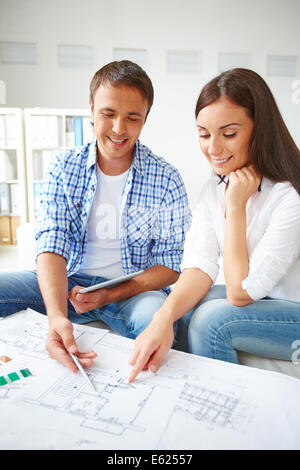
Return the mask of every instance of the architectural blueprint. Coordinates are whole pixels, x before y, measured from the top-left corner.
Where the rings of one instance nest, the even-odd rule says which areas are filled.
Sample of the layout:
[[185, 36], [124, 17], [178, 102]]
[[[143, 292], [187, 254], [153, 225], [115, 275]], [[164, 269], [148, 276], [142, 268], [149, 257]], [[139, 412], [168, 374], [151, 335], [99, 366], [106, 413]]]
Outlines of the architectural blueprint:
[[300, 392], [300, 381], [283, 375], [209, 359], [188, 355], [186, 359], [183, 352], [179, 355], [176, 351], [170, 351], [169, 358], [161, 368], [157, 374], [172, 378], [185, 379], [185, 385], [170, 418], [164, 434], [160, 442], [160, 448], [175, 449], [198, 449], [290, 449], [300, 448], [299, 431], [300, 408], [297, 396]]
[[[48, 359], [48, 354], [45, 349], [45, 343], [48, 331], [48, 322], [46, 316], [31, 310], [21, 312], [1, 321], [0, 326], [1, 335], [0, 336], [0, 342], [8, 347], [15, 347], [19, 352], [20, 356], [32, 357], [34, 359]], [[83, 337], [86, 344], [92, 345], [107, 333], [107, 330], [95, 329], [90, 327], [74, 325], [74, 336], [79, 347]]]
[[1, 436], [0, 449], [299, 449], [300, 381], [281, 374], [226, 363], [171, 350], [155, 376], [144, 370], [132, 384], [127, 379], [131, 369], [128, 362], [133, 346], [133, 341], [97, 328], [74, 325], [74, 334], [80, 350], [93, 349], [98, 353], [94, 365], [86, 371], [97, 388], [97, 393], [93, 391], [79, 374], [74, 374], [60, 364], [48, 358], [44, 348], [47, 331], [47, 319], [42, 315], [32, 311], [26, 311], [0, 322], [0, 339], [2, 351], [12, 359], [9, 364], [0, 366], [0, 372], [22, 368], [29, 368], [32, 375], [22, 380], [0, 386], [0, 428]]
[[[182, 389], [183, 381], [174, 383], [165, 378], [149, 377], [145, 372], [135, 383], [129, 383], [127, 379], [129, 374], [128, 356], [124, 354], [122, 341], [119, 349], [115, 348], [114, 337], [112, 343], [104, 340], [107, 331], [88, 327], [75, 327], [75, 335], [79, 349], [93, 348], [97, 353], [98, 357], [88, 373], [97, 389], [98, 394], [92, 391], [80, 374], [74, 374], [60, 364], [43, 357], [38, 341], [33, 341], [32, 337], [45, 341], [40, 323], [46, 320], [34, 312], [27, 312], [20, 320], [20, 325], [16, 325], [17, 318], [5, 321], [2, 338], [7, 341], [7, 352], [12, 357], [24, 356], [25, 350], [33, 375], [30, 385], [24, 386], [19, 394], [13, 394], [8, 407], [1, 407], [0, 432], [3, 431], [0, 448], [35, 448], [42, 449], [57, 448], [140, 449], [156, 447], [158, 440], [167, 422]], [[159, 410], [164, 403], [158, 419], [152, 410]], [[23, 337], [23, 341], [17, 342], [18, 333]], [[59, 440], [55, 433], [57, 429], [61, 438]], [[34, 440], [29, 438], [30, 434], [36, 436]], [[38, 432], [42, 422], [42, 432]], [[26, 336], [23, 335], [26, 323]]]

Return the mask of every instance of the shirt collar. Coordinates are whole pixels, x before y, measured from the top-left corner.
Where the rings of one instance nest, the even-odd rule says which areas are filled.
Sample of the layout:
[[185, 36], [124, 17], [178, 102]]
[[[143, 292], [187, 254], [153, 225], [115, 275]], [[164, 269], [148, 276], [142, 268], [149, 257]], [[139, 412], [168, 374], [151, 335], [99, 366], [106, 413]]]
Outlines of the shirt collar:
[[[146, 147], [141, 144], [139, 140], [137, 140], [136, 143], [133, 155], [132, 165], [138, 172], [142, 173], [143, 170], [145, 166], [145, 159], [146, 155], [145, 152]], [[97, 139], [95, 139], [90, 145], [88, 154], [87, 163], [87, 167], [88, 169], [93, 165], [96, 163], [97, 157]]]
[[145, 158], [146, 156], [145, 151], [146, 147], [141, 144], [139, 140], [137, 140], [136, 143], [133, 156], [132, 166], [138, 173], [142, 173], [145, 167]]
[[87, 162], [87, 168], [89, 169], [93, 165], [96, 163], [97, 155], [96, 148], [97, 150], [97, 139], [93, 140], [95, 141], [92, 141], [89, 147]]
[[[217, 179], [217, 185], [220, 185], [222, 183], [227, 184], [228, 180], [228, 175], [217, 175], [216, 173]], [[260, 183], [257, 190], [259, 192], [261, 192], [262, 188], [263, 180], [262, 176], [260, 182]]]

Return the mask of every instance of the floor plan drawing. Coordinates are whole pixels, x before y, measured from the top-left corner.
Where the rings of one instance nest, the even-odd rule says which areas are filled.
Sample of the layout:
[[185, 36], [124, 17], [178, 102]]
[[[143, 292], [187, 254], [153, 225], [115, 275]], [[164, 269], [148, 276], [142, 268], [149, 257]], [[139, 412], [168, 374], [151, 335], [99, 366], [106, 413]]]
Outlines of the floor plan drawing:
[[47, 390], [34, 400], [28, 398], [24, 398], [25, 402], [38, 406], [42, 406], [48, 408], [52, 408], [56, 411], [82, 417], [81, 427], [95, 430], [118, 436], [122, 436], [128, 430], [140, 433], [147, 431], [145, 425], [139, 424], [143, 422], [140, 418], [147, 407], [151, 406], [152, 399], [158, 390], [166, 395], [169, 391], [169, 386], [163, 386], [158, 380], [157, 384], [148, 384], [144, 382], [136, 384], [130, 384], [117, 370], [113, 373], [94, 372], [89, 374], [98, 391], [98, 396], [90, 390], [87, 384], [80, 377], [67, 375], [55, 383]]
[[242, 418], [246, 418], [246, 410], [241, 407], [241, 402], [238, 397], [230, 395], [193, 384], [186, 382], [177, 404], [176, 411], [184, 413], [190, 416], [191, 419], [197, 420], [207, 424], [211, 430], [215, 426], [219, 426], [225, 428], [233, 428], [239, 426]]
[[[48, 354], [45, 348], [45, 344], [49, 328], [47, 318], [46, 316], [32, 310], [28, 310], [19, 314], [19, 316], [12, 316], [9, 322], [6, 320], [1, 323], [1, 340], [6, 343], [7, 347], [12, 347], [18, 349], [20, 354], [34, 358], [44, 360], [48, 359]], [[93, 344], [106, 334], [108, 330], [93, 329], [83, 326], [79, 327], [74, 324], [74, 337], [79, 346], [82, 340], [82, 336], [86, 334], [89, 338], [84, 341], [89, 344]]]
[[[169, 354], [169, 360], [165, 361], [157, 375], [161, 375], [174, 380], [185, 379], [185, 385], [173, 410], [170, 419], [160, 442], [161, 447], [167, 449], [176, 449], [172, 443], [179, 442], [182, 449], [231, 449], [265, 448], [270, 445], [268, 431], [272, 433], [274, 449], [284, 447], [289, 442], [296, 446], [296, 436], [291, 434], [288, 426], [283, 430], [287, 423], [281, 412], [281, 403], [279, 390], [282, 385], [282, 397], [289, 388], [285, 380], [281, 381], [280, 374], [274, 375], [248, 368], [196, 356], [183, 354], [172, 350]], [[278, 387], [278, 396], [273, 395], [274, 386]], [[296, 406], [291, 402], [290, 411]], [[271, 432], [269, 425], [272, 420], [273, 425]], [[297, 380], [296, 385], [300, 389], [300, 385]], [[272, 413], [272, 408], [276, 410], [276, 414]], [[292, 400], [297, 400], [295, 395]]]
[[[54, 429], [68, 427], [68, 433], [60, 445], [70, 448], [76, 448], [76, 442], [93, 448], [130, 448], [155, 448], [177, 400], [183, 388], [184, 381], [174, 383], [163, 377], [159, 378], [145, 371], [133, 384], [128, 382], [130, 368], [128, 361], [133, 342], [99, 329], [79, 326], [74, 327], [77, 344], [84, 349], [92, 347], [98, 355], [94, 363], [87, 372], [98, 392], [93, 391], [79, 373], [74, 374], [62, 365], [47, 358], [47, 368], [45, 362], [31, 341], [23, 342], [21, 350], [16, 346], [18, 335], [24, 335], [24, 325], [18, 325], [18, 328], [7, 328], [5, 338], [10, 343], [14, 335], [14, 343], [8, 344], [10, 354], [22, 356], [21, 351], [23, 347], [31, 352], [32, 368], [37, 376], [43, 378], [13, 398], [10, 403], [14, 410], [13, 415], [24, 415], [22, 438], [24, 449], [34, 444], [36, 449], [55, 448], [58, 444]], [[26, 320], [26, 332], [29, 337], [43, 338], [41, 324], [44, 319], [34, 315]], [[40, 425], [42, 415], [44, 432], [40, 433], [34, 443], [26, 440], [28, 435]], [[3, 408], [0, 423], [0, 432], [4, 431], [5, 415], [7, 411]], [[157, 419], [153, 411], [161, 408], [162, 403], [164, 404]], [[12, 418], [7, 416], [7, 421]]]
[[[133, 382], [127, 382], [132, 368], [128, 362], [135, 341], [105, 331], [87, 326], [74, 326], [74, 333], [80, 350], [93, 349], [97, 354], [94, 364], [86, 370], [97, 391], [93, 390], [80, 373], [75, 374], [59, 363], [49, 358], [41, 349], [47, 328], [47, 318], [33, 312], [26, 312], [26, 321], [23, 315], [1, 322], [2, 383], [0, 389], [0, 431], [1, 435], [0, 449], [169, 449], [299, 449], [300, 416], [300, 381], [282, 374], [231, 364], [173, 350], [169, 352], [155, 375], [143, 370]], [[4, 381], [10, 367], [28, 369], [32, 375], [10, 384]], [[12, 358], [11, 362], [5, 362], [6, 357]]]

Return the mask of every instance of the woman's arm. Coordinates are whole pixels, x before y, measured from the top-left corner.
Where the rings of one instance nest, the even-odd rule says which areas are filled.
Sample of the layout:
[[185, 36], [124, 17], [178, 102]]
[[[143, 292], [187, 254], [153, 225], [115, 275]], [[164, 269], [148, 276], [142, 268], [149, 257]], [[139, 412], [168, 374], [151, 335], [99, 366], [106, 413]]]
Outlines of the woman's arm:
[[149, 325], [135, 340], [133, 352], [129, 362], [133, 367], [129, 380], [133, 381], [139, 372], [144, 369], [157, 370], [163, 358], [171, 347], [174, 339], [174, 322], [194, 307], [208, 292], [217, 276], [218, 270], [219, 247], [216, 235], [214, 222], [212, 217], [210, 191], [208, 181], [202, 189], [193, 218], [192, 225], [187, 235], [184, 251], [184, 256], [181, 266], [183, 271], [172, 291], [162, 306], [154, 315], [153, 319]]
[[185, 269], [181, 275], [173, 290], [164, 303], [160, 310], [156, 312], [150, 325], [139, 335], [134, 344], [134, 349], [129, 362], [133, 367], [129, 379], [130, 382], [134, 380], [140, 371], [147, 368], [153, 373], [158, 369], [163, 358], [167, 353], [171, 347], [174, 339], [173, 328], [174, 322], [180, 318], [198, 303], [206, 294], [212, 286], [212, 280], [208, 275], [199, 269], [195, 268], [190, 269]]
[[[286, 300], [293, 300], [297, 290], [298, 275], [297, 270], [297, 261], [300, 256], [300, 197], [297, 192], [288, 182], [275, 184], [271, 189], [269, 184], [269, 193], [265, 187], [266, 195], [261, 196], [268, 199], [264, 205], [263, 218], [256, 218], [257, 223], [264, 225], [260, 236], [253, 248], [249, 257], [249, 271], [247, 277], [242, 281], [242, 286], [253, 300], [257, 300], [273, 294], [271, 294], [273, 290], [278, 288], [280, 293], [280, 297], [284, 299], [287, 294]], [[265, 182], [264, 186], [268, 186]], [[268, 222], [264, 224], [264, 220]]]
[[252, 300], [247, 291], [242, 288], [242, 281], [247, 277], [249, 269], [249, 259], [247, 243], [247, 233], [246, 210], [247, 202], [250, 197], [258, 188], [260, 181], [260, 177], [255, 171], [253, 167], [249, 166], [233, 172], [229, 175], [229, 182], [226, 191], [226, 219], [224, 243], [224, 253], [223, 257], [224, 265], [224, 275], [225, 279], [227, 300], [232, 304], [238, 306], [248, 305]]

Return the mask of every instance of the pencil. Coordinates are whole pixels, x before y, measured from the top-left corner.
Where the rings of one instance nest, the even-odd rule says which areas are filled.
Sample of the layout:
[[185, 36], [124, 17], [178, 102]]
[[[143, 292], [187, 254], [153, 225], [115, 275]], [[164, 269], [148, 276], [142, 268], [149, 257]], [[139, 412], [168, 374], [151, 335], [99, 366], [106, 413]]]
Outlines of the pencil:
[[69, 353], [71, 357], [74, 362], [85, 379], [97, 394], [98, 396], [98, 392], [95, 386], [90, 379], [86, 373], [84, 369], [80, 363], [78, 359], [74, 354], [70, 353]]

